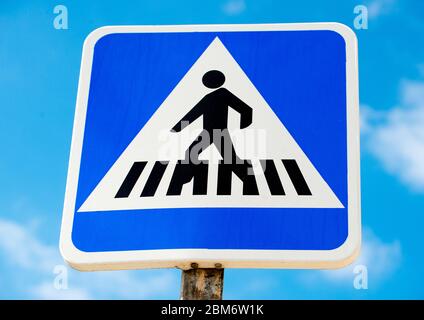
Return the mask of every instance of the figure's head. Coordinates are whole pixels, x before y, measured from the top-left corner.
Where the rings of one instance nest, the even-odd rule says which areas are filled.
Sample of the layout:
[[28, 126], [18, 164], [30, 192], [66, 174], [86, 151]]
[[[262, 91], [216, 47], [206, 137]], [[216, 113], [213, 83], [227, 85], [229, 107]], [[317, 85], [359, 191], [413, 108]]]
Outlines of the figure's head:
[[203, 75], [202, 80], [203, 84], [207, 87], [213, 89], [219, 88], [223, 85], [225, 81], [225, 77], [223, 73], [217, 70], [210, 70]]

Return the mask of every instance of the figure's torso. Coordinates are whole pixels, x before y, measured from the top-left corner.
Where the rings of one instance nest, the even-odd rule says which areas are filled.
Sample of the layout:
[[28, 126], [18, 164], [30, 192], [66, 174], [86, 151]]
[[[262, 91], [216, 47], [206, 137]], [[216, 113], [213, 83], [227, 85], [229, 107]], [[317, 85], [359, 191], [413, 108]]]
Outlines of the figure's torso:
[[204, 129], [211, 132], [215, 129], [227, 129], [228, 125], [228, 107], [229, 109], [228, 93], [227, 89], [223, 88], [219, 88], [205, 96], [204, 101], [203, 124]]

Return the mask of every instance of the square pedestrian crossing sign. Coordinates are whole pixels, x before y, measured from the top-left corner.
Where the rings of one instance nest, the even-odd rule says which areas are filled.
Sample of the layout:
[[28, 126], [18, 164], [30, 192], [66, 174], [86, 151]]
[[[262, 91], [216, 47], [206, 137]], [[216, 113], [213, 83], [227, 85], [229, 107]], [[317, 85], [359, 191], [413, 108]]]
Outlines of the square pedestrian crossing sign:
[[320, 268], [341, 267], [352, 261], [359, 252], [361, 235], [360, 218], [359, 135], [357, 42], [353, 31], [339, 23], [312, 23], [308, 24], [149, 26], [103, 27], [92, 32], [84, 44], [65, 199], [60, 247], [63, 257], [74, 267], [83, 270], [171, 267], [187, 268], [194, 262], [205, 269], [219, 263], [226, 268]]

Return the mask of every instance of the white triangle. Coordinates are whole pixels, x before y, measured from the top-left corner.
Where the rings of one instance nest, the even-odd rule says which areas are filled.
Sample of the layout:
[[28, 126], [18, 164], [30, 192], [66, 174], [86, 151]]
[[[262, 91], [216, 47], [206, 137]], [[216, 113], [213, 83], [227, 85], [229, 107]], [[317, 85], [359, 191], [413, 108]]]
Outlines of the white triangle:
[[[267, 207], [290, 208], [343, 208], [342, 204], [258, 91], [219, 39], [215, 38], [150, 119], [135, 137], [79, 209], [78, 212], [167, 208], [216, 207]], [[209, 168], [208, 195], [191, 195], [192, 182], [185, 185], [180, 196], [166, 196], [167, 191], [177, 160], [184, 159], [184, 153], [188, 146], [202, 130], [202, 116], [179, 133], [169, 131], [198, 101], [213, 90], [202, 85], [202, 77], [208, 70], [219, 70], [224, 73], [226, 78], [224, 86], [253, 109], [253, 122], [248, 128], [239, 129], [240, 121], [238, 113], [230, 108], [228, 126], [237, 153], [241, 159], [251, 159], [260, 195], [243, 195], [241, 181], [234, 174], [231, 196], [216, 195], [216, 185], [217, 161], [220, 157], [218, 152], [211, 151]], [[271, 195], [265, 177], [259, 164], [259, 159], [274, 159], [281, 180], [286, 194], [282, 196]], [[295, 159], [313, 195], [298, 195], [280, 159]], [[141, 192], [155, 161], [170, 161], [153, 197], [140, 197]], [[147, 161], [147, 164], [128, 197], [124, 198], [114, 198], [133, 164], [138, 161]], [[207, 151], [213, 149], [212, 145], [200, 155], [207, 158]]]

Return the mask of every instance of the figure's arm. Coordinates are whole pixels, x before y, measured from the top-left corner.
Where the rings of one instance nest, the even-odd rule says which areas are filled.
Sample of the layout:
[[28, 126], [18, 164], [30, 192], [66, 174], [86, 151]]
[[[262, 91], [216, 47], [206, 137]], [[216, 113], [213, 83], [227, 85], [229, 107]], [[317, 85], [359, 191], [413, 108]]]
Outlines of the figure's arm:
[[229, 91], [227, 91], [228, 96], [229, 94], [230, 107], [237, 111], [240, 115], [240, 128], [243, 129], [249, 126], [252, 122], [252, 108], [236, 96]]
[[180, 121], [170, 130], [173, 132], [179, 132], [182, 130], [195, 120], [202, 115], [202, 111], [200, 106], [202, 103], [203, 98], [199, 103], [197, 103]]

